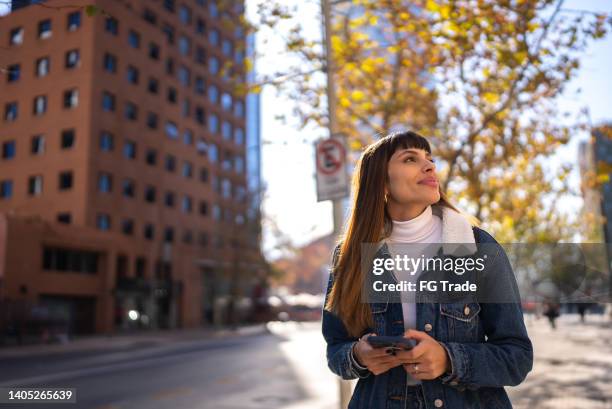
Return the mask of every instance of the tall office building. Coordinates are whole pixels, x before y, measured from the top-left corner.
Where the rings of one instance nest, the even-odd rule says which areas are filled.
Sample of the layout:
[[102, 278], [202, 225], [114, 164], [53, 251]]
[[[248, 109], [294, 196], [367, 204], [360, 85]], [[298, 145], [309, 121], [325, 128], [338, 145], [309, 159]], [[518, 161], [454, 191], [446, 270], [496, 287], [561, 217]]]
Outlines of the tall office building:
[[0, 85], [0, 296], [8, 304], [22, 302], [69, 317], [73, 333], [102, 332], [135, 327], [190, 327], [226, 321], [226, 308], [240, 314], [263, 264], [258, 239], [250, 238], [245, 225], [260, 219], [247, 220], [249, 178], [259, 175], [259, 152], [255, 166], [248, 158], [246, 100], [234, 94], [223, 64], [232, 60], [240, 66], [247, 46], [245, 35], [236, 23], [244, 11], [242, 2], [230, 2], [230, 9], [220, 9], [214, 0], [93, 0], [102, 12], [89, 16], [71, 0], [48, 0], [45, 6], [18, 7], [0, 19], [0, 65], [7, 68]]

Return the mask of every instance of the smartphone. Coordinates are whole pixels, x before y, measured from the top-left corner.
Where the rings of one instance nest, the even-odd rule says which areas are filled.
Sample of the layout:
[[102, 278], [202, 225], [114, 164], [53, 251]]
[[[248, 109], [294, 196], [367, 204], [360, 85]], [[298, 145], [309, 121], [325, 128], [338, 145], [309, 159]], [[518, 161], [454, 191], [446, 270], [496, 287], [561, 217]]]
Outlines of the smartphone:
[[408, 339], [401, 336], [369, 336], [366, 340], [372, 347], [377, 348], [389, 348], [397, 350], [410, 350], [416, 346], [417, 342], [412, 339]]

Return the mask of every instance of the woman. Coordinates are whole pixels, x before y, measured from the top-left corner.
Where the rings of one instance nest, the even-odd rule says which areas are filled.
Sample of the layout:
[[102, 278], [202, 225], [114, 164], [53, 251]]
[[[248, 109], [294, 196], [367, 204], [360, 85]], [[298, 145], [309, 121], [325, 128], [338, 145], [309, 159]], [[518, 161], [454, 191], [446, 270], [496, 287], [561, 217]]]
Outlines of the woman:
[[[516, 282], [507, 256], [491, 235], [474, 225], [478, 222], [461, 213], [449, 203], [440, 189], [428, 141], [414, 132], [394, 133], [367, 147], [361, 156], [353, 181], [352, 212], [342, 240], [335, 248], [323, 313], [322, 331], [327, 344], [328, 368], [344, 379], [359, 379], [348, 408], [481, 408], [491, 409], [512, 407], [504, 387], [520, 384], [532, 368], [533, 350], [525, 328], [520, 302], [404, 302], [370, 302], [362, 299], [362, 287], [369, 271], [361, 271], [363, 243], [383, 243], [376, 255], [390, 257], [390, 246], [399, 243], [455, 243], [497, 245], [495, 256], [486, 259], [485, 270], [506, 287], [516, 288]], [[390, 349], [372, 347], [366, 339], [372, 335], [401, 336], [415, 340], [419, 344], [411, 350], [396, 352]]]

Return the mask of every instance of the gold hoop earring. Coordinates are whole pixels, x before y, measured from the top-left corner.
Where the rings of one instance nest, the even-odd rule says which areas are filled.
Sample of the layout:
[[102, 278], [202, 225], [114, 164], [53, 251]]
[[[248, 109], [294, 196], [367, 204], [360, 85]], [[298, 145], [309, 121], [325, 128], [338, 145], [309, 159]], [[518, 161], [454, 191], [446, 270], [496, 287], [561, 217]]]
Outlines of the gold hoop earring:
[[388, 194], [385, 194], [384, 197], [384, 202], [387, 203], [388, 201]]

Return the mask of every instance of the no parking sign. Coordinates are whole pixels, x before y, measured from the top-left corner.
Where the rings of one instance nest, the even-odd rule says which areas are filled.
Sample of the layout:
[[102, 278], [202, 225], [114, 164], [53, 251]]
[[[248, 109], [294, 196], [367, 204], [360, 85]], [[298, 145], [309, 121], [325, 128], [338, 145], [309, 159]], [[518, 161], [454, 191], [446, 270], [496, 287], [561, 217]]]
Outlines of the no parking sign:
[[320, 140], [315, 143], [316, 174], [317, 190], [317, 201], [341, 199], [349, 195], [348, 175], [346, 170], [347, 158], [345, 140], [346, 138], [342, 135], [334, 135], [327, 139]]

